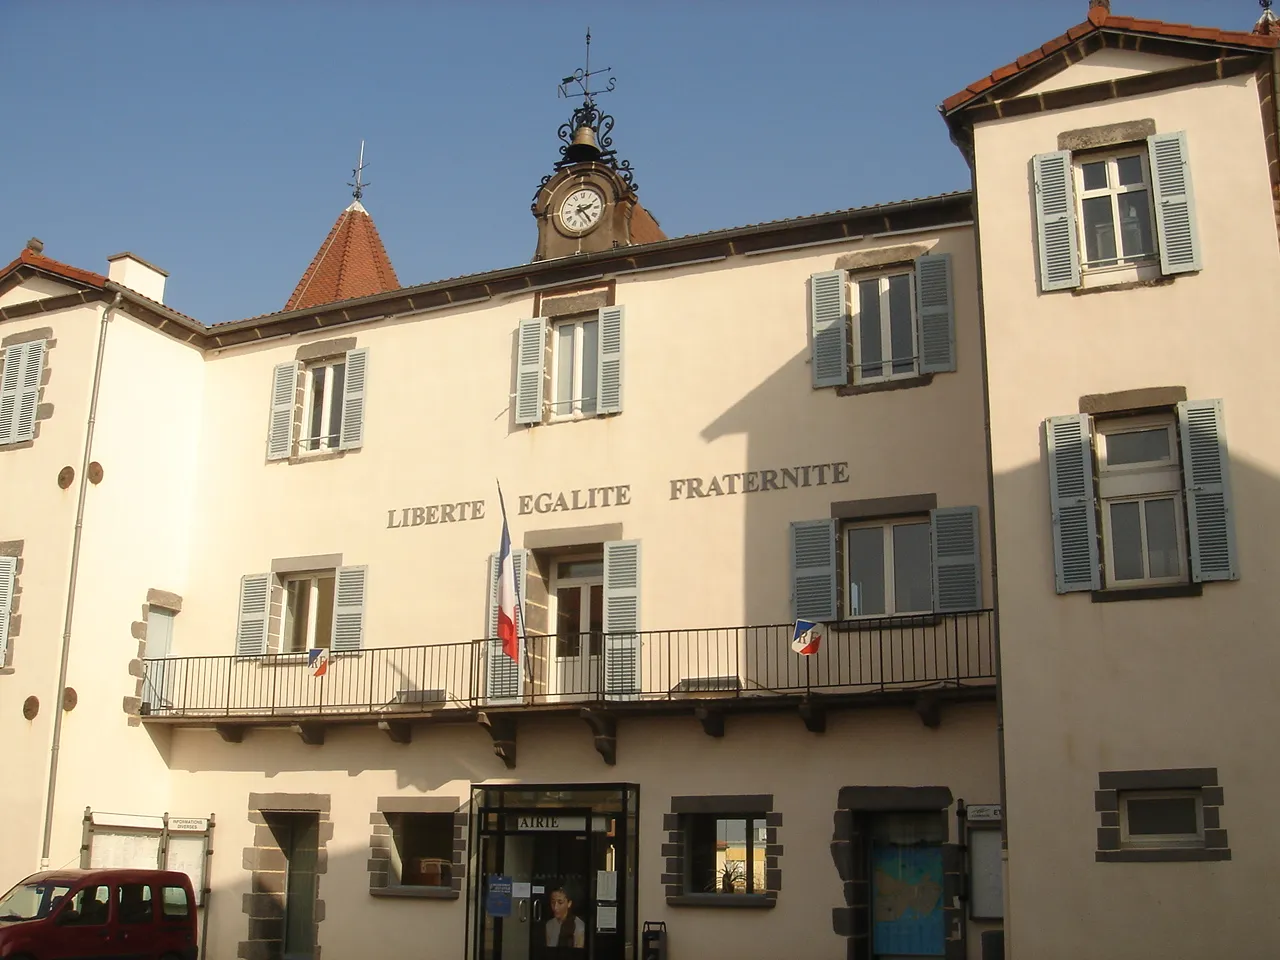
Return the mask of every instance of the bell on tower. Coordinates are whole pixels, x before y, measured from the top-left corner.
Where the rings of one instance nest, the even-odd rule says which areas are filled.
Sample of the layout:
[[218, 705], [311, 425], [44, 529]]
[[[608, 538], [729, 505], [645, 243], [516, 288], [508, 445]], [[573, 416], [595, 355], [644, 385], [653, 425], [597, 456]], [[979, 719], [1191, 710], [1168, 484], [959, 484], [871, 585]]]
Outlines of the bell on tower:
[[533, 260], [549, 259], [666, 239], [657, 222], [639, 202], [631, 162], [619, 159], [612, 145], [613, 117], [600, 111], [595, 97], [613, 91], [617, 80], [611, 77], [605, 89], [592, 91], [591, 79], [611, 72], [611, 68], [590, 70], [590, 31], [586, 34], [586, 57], [585, 66], [562, 80], [558, 87], [558, 96], [567, 99], [582, 98], [568, 122], [560, 126], [561, 157], [540, 183], [531, 208], [538, 222], [538, 243]]

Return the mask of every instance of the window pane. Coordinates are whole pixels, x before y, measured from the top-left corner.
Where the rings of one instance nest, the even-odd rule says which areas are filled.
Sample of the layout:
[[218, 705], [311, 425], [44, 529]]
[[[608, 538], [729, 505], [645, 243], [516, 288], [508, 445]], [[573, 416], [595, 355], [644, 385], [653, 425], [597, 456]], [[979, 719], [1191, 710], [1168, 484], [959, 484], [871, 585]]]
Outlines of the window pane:
[[1142, 580], [1144, 576], [1139, 509], [1141, 505], [1137, 502], [1123, 502], [1109, 504], [1113, 553], [1113, 565], [1112, 576], [1114, 580]]
[[1169, 431], [1165, 428], [1161, 428], [1120, 433], [1106, 434], [1106, 458], [1109, 466], [1114, 466], [1168, 460], [1170, 455]]
[[880, 280], [859, 281], [859, 324], [861, 377], [866, 378], [875, 378], [883, 376], [883, 352], [881, 331]]
[[597, 407], [597, 373], [599, 323], [595, 320], [583, 322], [583, 332], [581, 362], [582, 401], [581, 408], [584, 414], [595, 414]]
[[162, 890], [162, 911], [165, 917], [185, 917], [189, 915], [189, 907], [187, 894], [185, 889], [181, 887], [166, 886]]
[[1122, 186], [1144, 184], [1141, 156], [1135, 155], [1126, 157], [1118, 158], [1116, 162], [1118, 183]]
[[748, 892], [747, 863], [747, 836], [748, 824], [745, 819], [717, 819], [716, 846], [717, 892], [728, 894], [741, 894]]
[[689, 862], [689, 893], [718, 893], [716, 818], [711, 815], [692, 815], [687, 818], [686, 832], [687, 854]]
[[1144, 504], [1148, 555], [1149, 576], [1153, 578], [1178, 576], [1181, 572], [1178, 552], [1176, 512], [1174, 499], [1147, 500]]
[[890, 337], [893, 364], [892, 369], [893, 374], [912, 373], [915, 368], [910, 278], [906, 275], [889, 277]]
[[1123, 252], [1126, 257], [1139, 257], [1154, 253], [1148, 192], [1144, 190], [1137, 190], [1119, 195], [1117, 199], [1120, 211], [1120, 226]]
[[120, 922], [126, 924], [150, 923], [153, 919], [151, 888], [144, 884], [122, 884], [118, 889], [117, 914]]
[[575, 329], [574, 324], [568, 323], [556, 327], [556, 383], [553, 412], [559, 414], [572, 413], [574, 353], [574, 339]]
[[105, 925], [108, 920], [109, 895], [107, 886], [96, 886], [82, 889], [74, 895], [70, 908], [75, 916], [63, 916], [64, 922], [70, 925]]
[[1187, 834], [1194, 835], [1198, 833], [1195, 797], [1144, 798], [1130, 797], [1126, 803], [1128, 831], [1131, 836], [1169, 835]]
[[1113, 221], [1112, 200], [1110, 195], [1087, 198], [1082, 202], [1086, 256], [1089, 263], [1100, 263], [1112, 261], [1116, 258], [1116, 250]]
[[1084, 189], [1088, 191], [1107, 188], [1108, 184], [1107, 165], [1106, 161], [1097, 161], [1099, 162], [1086, 163], [1082, 165], [1082, 172]]
[[603, 585], [594, 585], [589, 588], [590, 611], [589, 624], [590, 635], [589, 646], [589, 655], [595, 657], [602, 655], [603, 625]]
[[309, 413], [307, 440], [307, 448], [313, 450], [319, 449], [323, 420], [323, 411], [326, 375], [326, 369], [322, 367], [316, 367], [311, 372], [311, 407]]
[[318, 578], [317, 585], [317, 592], [316, 621], [314, 633], [314, 647], [330, 648], [331, 643], [334, 613], [335, 578], [331, 576]]
[[332, 365], [331, 389], [331, 403], [328, 427], [327, 445], [331, 448], [337, 448], [340, 440], [343, 395], [345, 378], [345, 361]]
[[284, 636], [285, 640], [284, 652], [297, 652], [307, 649], [309, 629], [310, 601], [310, 592], [311, 580], [290, 580], [286, 584]]
[[896, 524], [893, 529], [894, 586], [895, 604], [895, 613], [927, 611], [933, 608], [932, 590], [930, 528], [928, 523]]
[[577, 560], [575, 561], [563, 561], [557, 564], [557, 576], [562, 579], [571, 578], [603, 577], [603, 560]]
[[558, 587], [557, 594], [556, 656], [560, 658], [578, 657], [580, 650], [581, 618], [581, 587]]
[[870, 615], [881, 615], [886, 612], [885, 603], [884, 531], [882, 527], [853, 528], [848, 532], [849, 576], [849, 608], [851, 616]]

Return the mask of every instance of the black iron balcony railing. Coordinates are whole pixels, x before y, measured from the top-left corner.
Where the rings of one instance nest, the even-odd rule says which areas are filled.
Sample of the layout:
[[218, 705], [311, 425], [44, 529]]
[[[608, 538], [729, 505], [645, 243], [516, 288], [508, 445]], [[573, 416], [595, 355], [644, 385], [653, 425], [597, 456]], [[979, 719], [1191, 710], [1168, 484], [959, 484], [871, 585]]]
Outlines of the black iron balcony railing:
[[365, 649], [332, 655], [325, 672], [317, 677], [302, 654], [165, 658], [144, 660], [143, 714], [151, 718], [230, 719], [390, 715], [539, 704], [617, 702], [624, 704], [710, 698], [774, 698], [990, 685], [995, 679], [991, 610], [861, 620], [828, 626], [817, 654], [802, 657], [791, 649], [792, 624], [571, 636], [527, 636], [520, 664], [510, 661], [495, 640]]

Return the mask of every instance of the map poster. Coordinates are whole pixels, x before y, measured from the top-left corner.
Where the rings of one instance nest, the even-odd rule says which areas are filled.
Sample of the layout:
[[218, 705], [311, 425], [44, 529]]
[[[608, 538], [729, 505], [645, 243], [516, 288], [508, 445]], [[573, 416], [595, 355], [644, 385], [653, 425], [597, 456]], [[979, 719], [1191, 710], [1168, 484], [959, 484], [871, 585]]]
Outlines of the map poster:
[[872, 854], [873, 943], [875, 953], [921, 956], [940, 956], [944, 954], [943, 876], [941, 848], [935, 845], [900, 846], [893, 844], [874, 844]]

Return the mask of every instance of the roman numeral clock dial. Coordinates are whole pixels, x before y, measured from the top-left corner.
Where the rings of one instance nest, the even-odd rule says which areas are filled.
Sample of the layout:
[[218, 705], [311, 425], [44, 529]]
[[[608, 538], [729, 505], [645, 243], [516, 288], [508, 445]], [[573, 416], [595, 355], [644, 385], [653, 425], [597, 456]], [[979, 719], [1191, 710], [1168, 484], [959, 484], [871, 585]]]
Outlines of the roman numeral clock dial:
[[565, 229], [574, 233], [582, 234], [588, 232], [598, 224], [603, 214], [604, 204], [604, 197], [594, 189], [580, 188], [569, 194], [562, 203], [559, 210], [559, 219]]

